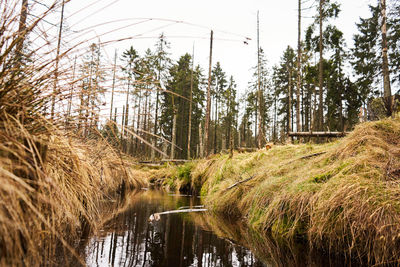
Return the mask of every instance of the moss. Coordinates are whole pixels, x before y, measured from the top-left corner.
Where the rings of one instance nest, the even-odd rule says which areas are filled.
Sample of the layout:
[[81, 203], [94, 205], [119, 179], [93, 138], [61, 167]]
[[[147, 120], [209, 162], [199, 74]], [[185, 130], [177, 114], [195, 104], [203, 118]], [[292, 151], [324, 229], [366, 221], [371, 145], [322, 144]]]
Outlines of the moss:
[[207, 196], [208, 192], [208, 190], [206, 186], [202, 186], [200, 192], [200, 196], [203, 197]]
[[315, 176], [312, 178], [311, 178], [313, 182], [318, 183], [323, 183], [330, 179], [333, 175], [332, 172], [328, 172], [326, 173], [325, 173]]
[[183, 165], [178, 167], [177, 169], [176, 178], [179, 180], [184, 182], [185, 183], [190, 183], [191, 181], [191, 173], [192, 169], [194, 166], [194, 164], [190, 162], [191, 163], [186, 163]]

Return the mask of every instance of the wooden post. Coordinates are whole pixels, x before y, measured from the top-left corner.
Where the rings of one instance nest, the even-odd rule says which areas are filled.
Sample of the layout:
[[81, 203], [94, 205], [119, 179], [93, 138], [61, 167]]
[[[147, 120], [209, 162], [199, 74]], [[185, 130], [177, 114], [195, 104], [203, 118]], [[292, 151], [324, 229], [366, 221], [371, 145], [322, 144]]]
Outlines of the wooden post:
[[210, 48], [209, 67], [209, 75], [208, 79], [207, 96], [206, 119], [205, 117], [205, 132], [204, 141], [205, 151], [205, 155], [208, 156], [209, 152], [209, 144], [208, 146], [209, 140], [209, 131], [210, 117], [211, 101], [211, 97], [210, 93], [211, 89], [211, 78], [212, 58], [213, 38], [213, 31], [211, 30], [210, 44]]

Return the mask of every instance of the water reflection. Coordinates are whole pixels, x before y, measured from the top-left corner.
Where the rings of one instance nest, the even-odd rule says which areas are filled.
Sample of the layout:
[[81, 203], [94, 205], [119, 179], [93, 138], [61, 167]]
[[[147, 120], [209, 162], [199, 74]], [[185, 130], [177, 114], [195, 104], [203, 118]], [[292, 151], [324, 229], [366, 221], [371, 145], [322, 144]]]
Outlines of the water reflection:
[[146, 191], [129, 198], [131, 200], [125, 210], [107, 222], [102, 230], [98, 235], [91, 238], [83, 252], [85, 260], [88, 266], [265, 266], [251, 251], [227, 238], [217, 236], [214, 232], [206, 230], [205, 223], [198, 222], [204, 220], [204, 216], [186, 213], [162, 215], [159, 221], [149, 222], [150, 215], [155, 213], [178, 208], [184, 206], [192, 207], [200, 204], [199, 198], [184, 197], [151, 191]]

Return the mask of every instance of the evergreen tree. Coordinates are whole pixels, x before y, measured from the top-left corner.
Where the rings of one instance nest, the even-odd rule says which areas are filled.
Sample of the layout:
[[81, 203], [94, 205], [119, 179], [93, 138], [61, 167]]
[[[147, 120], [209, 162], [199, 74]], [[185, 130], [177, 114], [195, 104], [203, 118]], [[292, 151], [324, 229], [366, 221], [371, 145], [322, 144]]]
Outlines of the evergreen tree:
[[296, 55], [294, 49], [288, 46], [283, 55], [280, 62], [279, 66], [273, 67], [274, 93], [280, 105], [277, 109], [277, 115], [281, 117], [281, 121], [280, 121], [282, 129], [285, 129], [286, 133], [293, 129], [293, 103], [294, 105], [293, 96], [293, 90], [296, 80]]
[[[175, 153], [176, 158], [187, 158], [187, 135], [189, 104], [191, 73], [191, 57], [189, 54], [185, 54], [169, 69], [170, 77], [166, 85], [167, 91], [162, 93], [162, 111], [160, 123], [162, 126], [162, 135], [168, 140], [172, 140], [173, 134], [173, 123], [174, 115], [176, 115], [176, 145], [179, 149]], [[200, 67], [197, 67], [194, 73], [193, 91], [193, 95], [192, 99], [193, 103], [192, 110], [192, 139], [193, 144], [192, 148], [195, 149], [198, 141], [198, 138], [196, 129], [200, 122], [202, 117], [202, 109], [204, 98], [204, 93], [201, 88], [203, 84], [203, 76]]]
[[[330, 27], [324, 27], [323, 23], [327, 21], [332, 18], [337, 18], [340, 11], [339, 5], [335, 1], [327, 0], [319, 0], [319, 3], [317, 15], [315, 18], [315, 23], [310, 26], [307, 30], [306, 35], [306, 42], [308, 50], [312, 50], [319, 53], [319, 71], [318, 80], [319, 90], [318, 113], [317, 128], [321, 130], [323, 129], [324, 119], [324, 110], [323, 99], [325, 82], [324, 81], [325, 77], [324, 76], [324, 58], [323, 58], [326, 39], [325, 37], [326, 31], [330, 29]], [[317, 23], [319, 26], [319, 35], [315, 35], [314, 32], [315, 28], [314, 27]]]

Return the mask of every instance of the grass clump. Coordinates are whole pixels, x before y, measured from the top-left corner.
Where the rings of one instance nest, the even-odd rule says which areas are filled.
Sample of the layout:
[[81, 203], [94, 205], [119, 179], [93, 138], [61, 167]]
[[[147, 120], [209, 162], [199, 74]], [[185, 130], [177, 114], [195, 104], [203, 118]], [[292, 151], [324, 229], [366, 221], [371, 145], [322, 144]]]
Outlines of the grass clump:
[[[350, 135], [338, 141], [319, 145], [307, 144], [276, 146], [269, 150], [242, 154], [235, 154], [231, 160], [222, 156], [213, 158], [212, 162], [200, 161], [201, 172], [194, 166], [192, 172], [200, 173], [202, 184], [201, 193], [205, 198], [206, 205], [216, 212], [232, 216], [245, 218], [248, 223], [260, 231], [266, 231], [277, 237], [308, 240], [310, 245], [352, 257], [361, 258], [371, 264], [383, 264], [400, 260], [400, 200], [400, 118], [396, 118], [360, 124]], [[228, 186], [252, 176], [251, 180], [227, 190]], [[302, 158], [317, 152], [326, 152], [314, 157]]]

